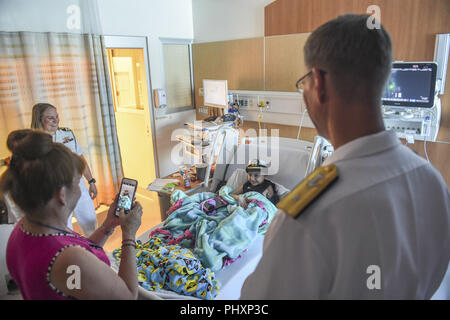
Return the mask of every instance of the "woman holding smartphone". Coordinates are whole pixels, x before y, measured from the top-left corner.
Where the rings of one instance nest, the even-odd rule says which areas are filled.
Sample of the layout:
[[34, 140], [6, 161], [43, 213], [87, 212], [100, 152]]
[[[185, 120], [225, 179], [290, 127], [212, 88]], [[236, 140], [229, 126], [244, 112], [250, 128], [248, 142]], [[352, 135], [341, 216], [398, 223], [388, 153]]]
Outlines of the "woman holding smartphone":
[[[105, 222], [87, 239], [67, 228], [67, 220], [79, 200], [81, 193], [79, 182], [81, 176], [85, 169], [84, 161], [62, 144], [53, 142], [51, 136], [42, 131], [31, 131], [19, 136], [12, 131], [7, 140], [20, 137], [16, 142], [8, 141], [8, 146], [13, 146], [10, 165], [0, 178], [0, 193], [9, 195], [26, 215], [17, 224], [10, 237], [7, 245], [6, 260], [10, 274], [18, 285], [24, 299], [136, 299], [138, 292], [135, 237], [141, 222], [142, 208], [137, 201], [126, 215], [121, 209], [117, 218], [115, 214], [118, 196], [109, 209]], [[102, 247], [116, 226], [121, 226], [123, 239], [121, 261], [118, 273], [114, 272]]]

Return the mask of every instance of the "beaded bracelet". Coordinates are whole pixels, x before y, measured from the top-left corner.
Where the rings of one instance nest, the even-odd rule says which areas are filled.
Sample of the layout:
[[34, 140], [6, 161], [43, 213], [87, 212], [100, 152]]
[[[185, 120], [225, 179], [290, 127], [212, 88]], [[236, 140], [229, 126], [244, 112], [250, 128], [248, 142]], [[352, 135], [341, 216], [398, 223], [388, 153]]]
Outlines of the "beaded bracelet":
[[131, 243], [123, 243], [122, 246], [122, 248], [127, 246], [134, 247], [132, 248], [136, 249], [136, 245]]
[[122, 242], [122, 246], [125, 245], [133, 245], [136, 249], [136, 244], [135, 240], [131, 239], [123, 239]]

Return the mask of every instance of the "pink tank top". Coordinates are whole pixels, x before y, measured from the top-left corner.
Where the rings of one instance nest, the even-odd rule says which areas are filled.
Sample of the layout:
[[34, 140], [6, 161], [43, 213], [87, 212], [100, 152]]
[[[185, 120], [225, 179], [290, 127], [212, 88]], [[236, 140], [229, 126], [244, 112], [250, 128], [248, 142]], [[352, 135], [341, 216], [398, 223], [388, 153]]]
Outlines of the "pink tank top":
[[6, 259], [8, 269], [12, 277], [19, 287], [22, 295], [24, 299], [54, 300], [67, 299], [74, 299], [66, 295], [55, 287], [50, 281], [50, 275], [51, 269], [56, 258], [63, 250], [71, 246], [79, 246], [84, 248], [96, 256], [110, 267], [110, 262], [103, 249], [87, 239], [78, 234], [65, 234], [61, 233], [57, 234], [31, 234], [25, 231], [22, 227], [22, 221], [19, 221], [11, 234], [7, 244]]

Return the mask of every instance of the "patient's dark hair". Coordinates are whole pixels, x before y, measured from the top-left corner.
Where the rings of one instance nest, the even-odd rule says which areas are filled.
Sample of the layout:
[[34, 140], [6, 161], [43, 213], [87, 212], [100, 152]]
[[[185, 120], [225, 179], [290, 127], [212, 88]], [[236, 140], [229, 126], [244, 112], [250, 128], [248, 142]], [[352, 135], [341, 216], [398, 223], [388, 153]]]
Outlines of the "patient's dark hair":
[[379, 29], [370, 29], [367, 24], [369, 15], [346, 14], [324, 24], [314, 31], [309, 37], [304, 48], [304, 57], [307, 67], [321, 69], [329, 73], [333, 84], [342, 97], [350, 97], [361, 93], [360, 88], [364, 94], [372, 94], [375, 98], [380, 99], [383, 89], [391, 71], [392, 56], [393, 56], [390, 36], [380, 23]]
[[55, 193], [59, 191], [61, 187], [65, 186], [71, 188], [76, 173], [82, 174], [84, 170], [85, 165], [81, 158], [62, 144], [53, 142], [51, 135], [39, 130], [24, 129], [26, 130], [17, 130], [10, 133], [7, 139], [7, 145], [12, 154], [9, 167], [3, 174], [0, 179], [0, 193], [9, 193], [14, 202], [26, 213], [32, 212], [42, 207], [49, 202]]

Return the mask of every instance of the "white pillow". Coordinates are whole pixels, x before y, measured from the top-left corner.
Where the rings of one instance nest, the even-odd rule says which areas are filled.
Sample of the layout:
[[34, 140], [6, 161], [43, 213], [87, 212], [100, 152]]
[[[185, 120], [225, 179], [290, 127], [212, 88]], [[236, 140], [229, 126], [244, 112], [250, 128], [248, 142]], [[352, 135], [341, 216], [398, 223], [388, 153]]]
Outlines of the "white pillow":
[[286, 194], [290, 192], [291, 191], [282, 185], [269, 179], [266, 180], [269, 180], [276, 185], [276, 189], [277, 190], [275, 190], [280, 198], [280, 199], [286, 195]]
[[238, 167], [232, 174], [226, 183], [226, 185], [232, 188], [235, 190], [241, 186], [248, 181], [248, 179], [247, 172], [243, 169], [239, 169]]

